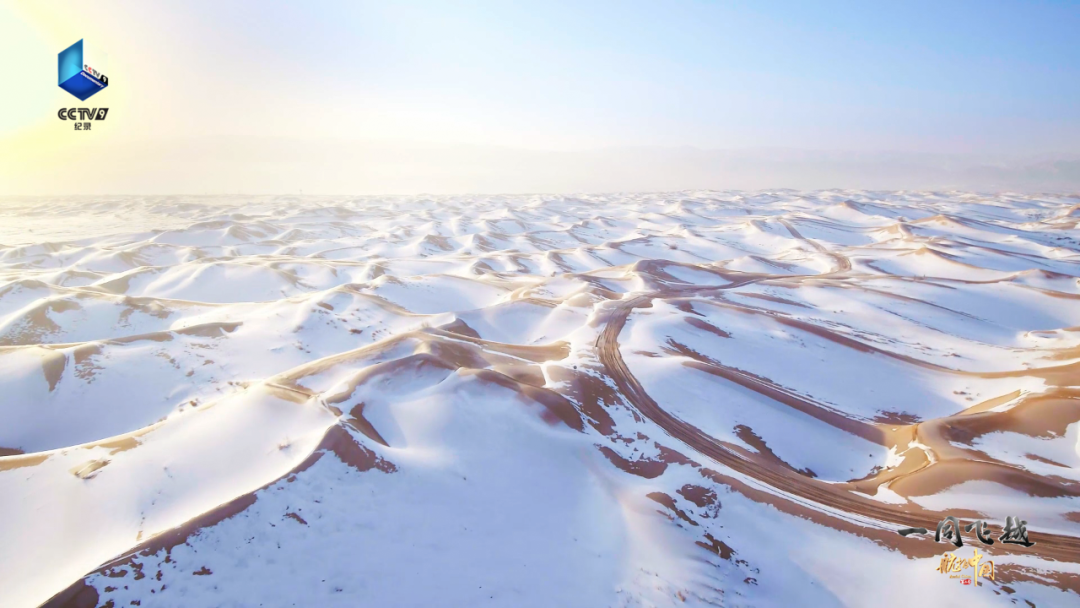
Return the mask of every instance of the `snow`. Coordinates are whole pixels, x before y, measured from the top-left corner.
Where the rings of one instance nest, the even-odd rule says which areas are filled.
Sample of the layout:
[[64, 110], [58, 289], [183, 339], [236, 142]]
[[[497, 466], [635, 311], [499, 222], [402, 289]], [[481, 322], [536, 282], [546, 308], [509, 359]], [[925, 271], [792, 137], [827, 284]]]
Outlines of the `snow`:
[[[99, 604], [158, 606], [562, 606], [855, 605], [1077, 603], [1065, 580], [1078, 569], [1059, 549], [1080, 535], [1079, 479], [1080, 249], [1076, 196], [837, 191], [481, 197], [127, 197], [0, 200], [0, 571], [0, 606], [36, 606], [63, 592], [96, 594]], [[973, 590], [933, 571], [946, 546], [895, 534], [919, 505], [935, 517], [958, 511], [1027, 518], [1035, 546], [1029, 554], [992, 549], [1003, 575]]]

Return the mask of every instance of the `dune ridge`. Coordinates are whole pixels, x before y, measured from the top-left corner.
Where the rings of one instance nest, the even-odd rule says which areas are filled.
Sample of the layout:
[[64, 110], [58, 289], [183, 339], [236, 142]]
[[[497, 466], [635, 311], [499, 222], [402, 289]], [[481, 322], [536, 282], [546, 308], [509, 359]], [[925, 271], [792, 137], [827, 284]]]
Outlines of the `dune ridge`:
[[[1080, 596], [1080, 198], [1051, 195], [786, 190], [565, 196], [387, 197], [136, 197], [2, 200], [0, 206], [0, 534], [0, 605], [448, 605], [845, 605], [961, 602], [1063, 604]], [[949, 544], [933, 542], [933, 528], [945, 515], [985, 520], [998, 531], [1008, 515], [1025, 518], [1034, 546], [976, 545], [998, 564], [999, 577], [972, 590], [933, 571]], [[930, 528], [931, 536], [899, 536], [899, 527]]]

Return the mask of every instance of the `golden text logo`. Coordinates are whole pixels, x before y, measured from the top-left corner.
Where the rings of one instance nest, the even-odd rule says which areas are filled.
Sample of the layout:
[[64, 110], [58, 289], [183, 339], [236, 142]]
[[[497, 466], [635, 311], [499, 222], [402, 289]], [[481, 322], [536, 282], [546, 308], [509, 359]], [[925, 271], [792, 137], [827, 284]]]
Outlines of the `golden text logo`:
[[935, 571], [947, 575], [951, 579], [959, 579], [963, 585], [980, 586], [979, 578], [995, 581], [995, 569], [994, 562], [990, 560], [983, 562], [983, 556], [976, 547], [971, 558], [963, 558], [954, 553], [945, 553]]

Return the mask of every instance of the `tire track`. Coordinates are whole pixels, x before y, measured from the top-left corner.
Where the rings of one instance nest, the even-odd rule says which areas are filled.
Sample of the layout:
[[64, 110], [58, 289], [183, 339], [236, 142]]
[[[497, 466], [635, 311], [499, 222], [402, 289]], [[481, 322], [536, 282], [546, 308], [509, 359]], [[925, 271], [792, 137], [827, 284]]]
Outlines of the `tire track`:
[[[638, 413], [652, 421], [672, 437], [710, 459], [769, 487], [783, 499], [785, 494], [799, 498], [801, 504], [827, 516], [848, 515], [840, 518], [850, 523], [866, 526], [859, 518], [867, 518], [893, 526], [895, 530], [908, 527], [922, 527], [932, 531], [946, 514], [927, 510], [910, 503], [900, 506], [878, 502], [778, 467], [768, 465], [746, 457], [692, 425], [668, 413], [651, 398], [630, 371], [621, 355], [618, 339], [631, 311], [648, 304], [661, 294], [643, 294], [617, 303], [612, 310], [596, 343], [599, 360], [628, 402]], [[995, 544], [991, 551], [1034, 555], [1047, 559], [1071, 562], [1080, 561], [1080, 538], [1034, 531], [1037, 537], [1032, 547]], [[753, 281], [723, 286], [727, 288], [737, 287]], [[905, 538], [896, 533], [896, 545]]]

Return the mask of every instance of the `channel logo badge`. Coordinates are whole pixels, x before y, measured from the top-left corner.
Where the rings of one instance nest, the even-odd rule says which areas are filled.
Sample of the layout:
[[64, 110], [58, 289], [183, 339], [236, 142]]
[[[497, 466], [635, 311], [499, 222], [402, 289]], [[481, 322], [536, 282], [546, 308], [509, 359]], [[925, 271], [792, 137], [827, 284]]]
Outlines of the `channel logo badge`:
[[84, 45], [84, 40], [80, 40], [62, 52], [58, 56], [58, 83], [60, 87], [80, 100], [85, 100], [108, 86], [110, 80], [102, 73], [106, 68], [106, 57], [102, 54], [96, 53], [91, 56]]

